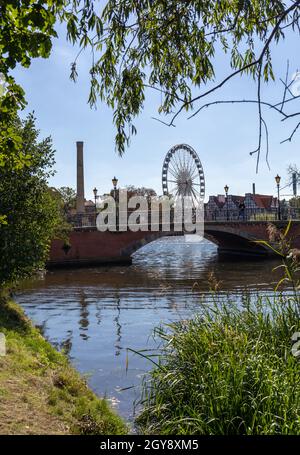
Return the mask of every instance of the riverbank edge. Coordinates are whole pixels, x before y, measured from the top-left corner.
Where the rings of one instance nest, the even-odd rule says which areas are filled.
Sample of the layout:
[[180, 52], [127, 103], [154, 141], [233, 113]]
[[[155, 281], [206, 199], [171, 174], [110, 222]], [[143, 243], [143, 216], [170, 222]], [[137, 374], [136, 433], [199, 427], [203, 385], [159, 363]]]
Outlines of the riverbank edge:
[[0, 333], [4, 333], [6, 342], [6, 355], [0, 357], [0, 434], [99, 434], [118, 435], [128, 433], [128, 428], [122, 420], [109, 406], [105, 399], [97, 397], [88, 387], [86, 382], [72, 366], [66, 356], [62, 353], [57, 351], [42, 335], [25, 314], [21, 307], [5, 294], [0, 296]]

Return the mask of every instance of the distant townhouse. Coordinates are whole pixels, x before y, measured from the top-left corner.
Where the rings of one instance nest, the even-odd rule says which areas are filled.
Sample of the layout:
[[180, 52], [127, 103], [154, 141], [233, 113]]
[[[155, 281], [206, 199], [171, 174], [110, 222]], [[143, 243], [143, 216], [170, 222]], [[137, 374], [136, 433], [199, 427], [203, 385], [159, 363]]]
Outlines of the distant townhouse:
[[226, 199], [225, 195], [209, 196], [209, 200], [205, 205], [205, 218], [208, 220], [225, 220], [228, 218], [229, 220], [248, 219], [256, 219], [263, 215], [270, 215], [270, 219], [276, 216], [278, 209], [278, 203], [277, 198], [270, 195], [263, 195], [250, 193], [246, 193], [245, 196], [235, 195], [230, 195], [230, 193]]
[[224, 195], [218, 195], [216, 196], [209, 196], [209, 200], [205, 207], [205, 216], [207, 220], [223, 220], [228, 218], [231, 219], [236, 219], [239, 217], [239, 213], [240, 209], [239, 208], [240, 204], [244, 202], [244, 196], [232, 195], [228, 195], [227, 199]]
[[278, 202], [277, 197], [273, 197], [272, 195], [265, 195], [249, 193], [245, 193], [245, 204], [247, 216], [248, 219], [254, 218], [258, 218], [260, 214], [264, 214], [268, 213], [268, 214], [276, 216], [278, 209]]
[[221, 218], [223, 212], [222, 211], [223, 207], [225, 203], [225, 196], [223, 195], [219, 195], [215, 196], [209, 196], [209, 198], [208, 202], [204, 205], [205, 209], [205, 218], [208, 220], [216, 220]]

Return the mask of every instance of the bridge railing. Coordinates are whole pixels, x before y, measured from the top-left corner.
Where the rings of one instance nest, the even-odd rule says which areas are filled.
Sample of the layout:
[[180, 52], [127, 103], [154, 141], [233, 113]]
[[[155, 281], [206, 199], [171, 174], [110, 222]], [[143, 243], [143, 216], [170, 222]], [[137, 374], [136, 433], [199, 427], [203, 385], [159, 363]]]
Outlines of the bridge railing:
[[[164, 225], [165, 230], [169, 230], [167, 227], [169, 224], [171, 227], [170, 231], [174, 225], [174, 212], [165, 211], [164, 215], [162, 211], [143, 211], [139, 211], [141, 214], [141, 218], [138, 224], [142, 226], [147, 230], [152, 230], [151, 226], [156, 223], [160, 228]], [[76, 214], [67, 216], [67, 220], [72, 226], [76, 228], [91, 227], [96, 227], [97, 223], [97, 217], [98, 213], [94, 212], [95, 213]], [[135, 224], [134, 221], [130, 220], [130, 215], [136, 211], [134, 209], [130, 209], [125, 212], [120, 212], [116, 209], [116, 213], [111, 212], [113, 223], [115, 222], [115, 224], [118, 231], [121, 225], [125, 231], [130, 222]]]
[[219, 213], [216, 211], [205, 211], [205, 221], [224, 221], [222, 222], [230, 221], [267, 221], [286, 220], [292, 219], [293, 220], [300, 220], [300, 208], [294, 208], [290, 207], [284, 209], [279, 213], [277, 209], [273, 210], [255, 209], [251, 209], [247, 208], [242, 211], [231, 211]]
[[[267, 221], [275, 221], [279, 219], [279, 215], [277, 211], [245, 209], [245, 212], [230, 211], [226, 213], [219, 214], [214, 212], [205, 212], [204, 219], [205, 221], [232, 222], [237, 221], [235, 222]], [[67, 221], [75, 228], [92, 227], [96, 227], [96, 221], [97, 213], [86, 213], [82, 214], [71, 215], [67, 217]], [[300, 220], [300, 208], [291, 208], [282, 212], [280, 218], [282, 220]], [[150, 212], [144, 214], [142, 224], [149, 226], [149, 231], [151, 224], [151, 212]], [[170, 222], [172, 225], [175, 220], [171, 211], [170, 218]], [[116, 222], [119, 224], [120, 215], [117, 211]], [[128, 211], [128, 215], [127, 222], [130, 215], [135, 210]]]

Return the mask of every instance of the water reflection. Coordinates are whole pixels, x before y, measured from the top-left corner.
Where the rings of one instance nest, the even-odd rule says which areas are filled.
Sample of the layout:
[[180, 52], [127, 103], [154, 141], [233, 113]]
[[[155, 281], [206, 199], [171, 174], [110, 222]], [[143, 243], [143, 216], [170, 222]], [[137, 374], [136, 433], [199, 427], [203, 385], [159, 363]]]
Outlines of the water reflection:
[[121, 312], [120, 303], [120, 298], [118, 298], [117, 303], [117, 314], [114, 320], [116, 324], [116, 345], [115, 343], [116, 350], [115, 355], [118, 356], [120, 355], [122, 348], [121, 344], [122, 336], [121, 337], [122, 326], [120, 322], [120, 316]]
[[83, 340], [87, 341], [89, 338], [88, 334], [89, 318], [88, 320], [89, 316], [88, 304], [84, 290], [80, 290], [80, 297], [79, 301], [80, 305], [80, 315], [79, 324], [80, 336]]
[[151, 335], [153, 328], [161, 323], [188, 317], [198, 311], [200, 298], [210, 299], [209, 288], [210, 275], [213, 271], [215, 279], [221, 283], [221, 292], [225, 294], [229, 292], [236, 300], [243, 300], [243, 293], [271, 293], [278, 276], [269, 272], [276, 263], [266, 261], [233, 263], [218, 261], [216, 247], [206, 240], [199, 244], [189, 244], [184, 242], [182, 238], [169, 238], [149, 244], [135, 254], [132, 267], [106, 267], [48, 272], [44, 279], [36, 280], [24, 284], [18, 296], [18, 300], [32, 319], [42, 327], [44, 333], [52, 343], [67, 353], [76, 367], [83, 373], [89, 373], [89, 383], [96, 392], [109, 398], [113, 404], [124, 417], [131, 419], [133, 412], [133, 401], [139, 397], [139, 387], [143, 373], [150, 367], [146, 360], [136, 355], [130, 355], [128, 369], [126, 373], [126, 348], [137, 350], [154, 347], [155, 343]]
[[[59, 346], [60, 350], [64, 351], [64, 353], [68, 356], [69, 356], [72, 349], [72, 344], [73, 332], [72, 330], [68, 330], [67, 333], [67, 337], [61, 342]], [[43, 330], [43, 333], [45, 333], [45, 330]]]

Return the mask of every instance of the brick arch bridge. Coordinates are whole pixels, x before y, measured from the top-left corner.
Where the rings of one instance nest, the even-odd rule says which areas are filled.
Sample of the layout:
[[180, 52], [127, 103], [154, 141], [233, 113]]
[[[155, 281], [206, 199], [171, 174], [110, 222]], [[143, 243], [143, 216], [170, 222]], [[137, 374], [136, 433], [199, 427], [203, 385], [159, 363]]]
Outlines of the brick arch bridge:
[[[143, 246], [164, 236], [184, 235], [182, 232], [145, 232], [141, 231], [133, 232], [129, 231], [123, 232], [100, 232], [94, 227], [86, 227], [82, 228], [75, 228], [70, 234], [70, 244], [66, 246], [62, 240], [53, 240], [51, 247], [48, 267], [76, 266], [110, 264], [115, 263], [120, 264], [131, 263], [133, 253]], [[265, 258], [271, 256], [272, 252], [264, 246], [255, 244], [254, 240], [268, 240], [267, 226], [269, 222], [263, 221], [205, 221], [205, 238], [218, 245], [218, 252], [220, 256], [231, 256], [243, 258], [255, 257]], [[300, 221], [293, 221], [289, 234], [293, 247], [300, 248]], [[275, 221], [271, 223], [283, 230], [287, 225], [287, 221]]]

